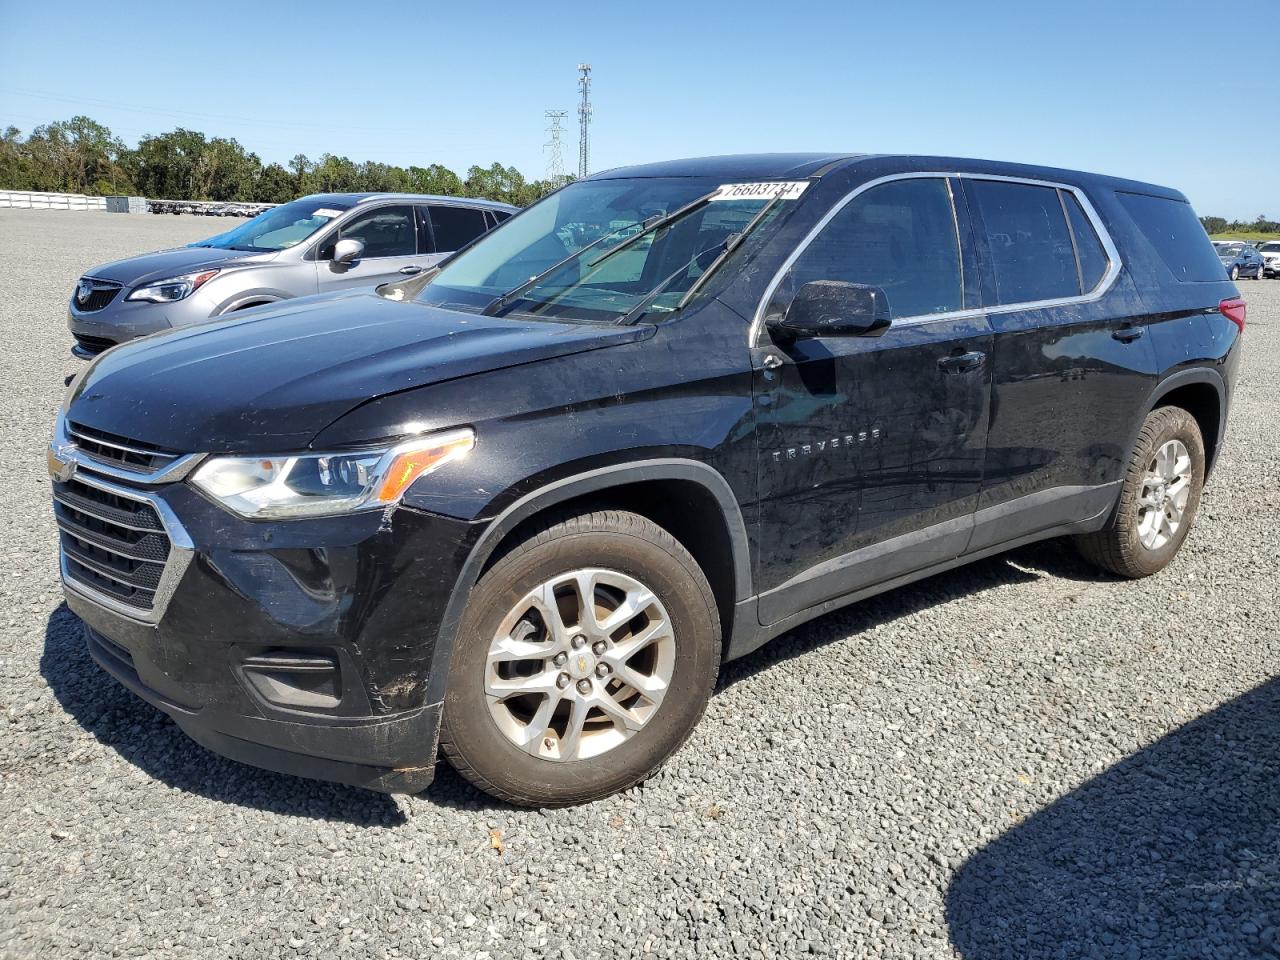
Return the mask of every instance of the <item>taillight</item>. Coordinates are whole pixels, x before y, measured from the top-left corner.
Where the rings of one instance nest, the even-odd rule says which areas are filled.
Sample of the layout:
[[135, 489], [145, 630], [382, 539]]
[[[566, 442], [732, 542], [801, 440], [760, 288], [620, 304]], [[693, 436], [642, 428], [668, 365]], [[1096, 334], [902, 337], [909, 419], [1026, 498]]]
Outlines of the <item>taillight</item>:
[[1246, 323], [1246, 303], [1240, 296], [1222, 300], [1218, 307], [1220, 313], [1237, 326], [1242, 334]]

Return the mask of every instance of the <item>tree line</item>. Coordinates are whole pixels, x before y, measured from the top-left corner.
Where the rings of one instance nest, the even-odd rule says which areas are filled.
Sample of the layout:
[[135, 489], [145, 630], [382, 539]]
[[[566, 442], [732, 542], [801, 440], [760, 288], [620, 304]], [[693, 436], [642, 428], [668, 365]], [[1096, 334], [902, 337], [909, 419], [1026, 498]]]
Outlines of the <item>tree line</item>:
[[359, 162], [325, 152], [317, 161], [299, 153], [286, 165], [265, 162], [233, 138], [212, 137], [180, 127], [166, 133], [144, 136], [131, 148], [104, 125], [86, 116], [38, 126], [25, 137], [19, 129], [9, 125], [0, 136], [0, 189], [63, 192], [96, 195], [140, 195], [155, 199], [260, 202], [275, 203], [318, 192], [404, 192], [485, 198], [525, 206], [559, 186], [545, 180], [528, 181], [516, 168], [495, 163], [488, 167], [472, 166], [463, 177], [441, 164], [405, 167], [372, 161]]
[[1250, 222], [1235, 220], [1229, 221], [1224, 218], [1211, 216], [1200, 217], [1201, 222], [1208, 234], [1213, 235], [1228, 232], [1280, 233], [1280, 222], [1268, 219], [1265, 214], [1260, 214], [1255, 221]]

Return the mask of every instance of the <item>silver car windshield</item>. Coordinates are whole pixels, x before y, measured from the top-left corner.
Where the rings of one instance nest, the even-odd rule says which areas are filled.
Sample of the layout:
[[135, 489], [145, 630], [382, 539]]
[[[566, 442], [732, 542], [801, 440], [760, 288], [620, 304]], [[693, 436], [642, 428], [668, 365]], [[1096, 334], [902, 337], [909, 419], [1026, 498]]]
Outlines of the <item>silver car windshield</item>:
[[331, 198], [303, 198], [271, 209], [230, 231], [190, 245], [196, 247], [257, 252], [275, 252], [297, 245], [349, 209], [349, 204], [336, 202]]
[[[542, 319], [574, 319], [616, 322], [643, 314], [669, 313], [677, 309], [706, 272], [720, 267], [720, 253], [733, 251], [749, 226], [751, 239], [763, 235], [763, 226], [776, 220], [779, 212], [794, 205], [788, 194], [775, 198], [766, 183], [740, 197], [719, 180], [695, 177], [587, 180], [575, 183], [539, 202], [475, 244], [444, 268], [418, 295], [417, 301], [459, 310]], [[798, 196], [804, 185], [778, 183]]]

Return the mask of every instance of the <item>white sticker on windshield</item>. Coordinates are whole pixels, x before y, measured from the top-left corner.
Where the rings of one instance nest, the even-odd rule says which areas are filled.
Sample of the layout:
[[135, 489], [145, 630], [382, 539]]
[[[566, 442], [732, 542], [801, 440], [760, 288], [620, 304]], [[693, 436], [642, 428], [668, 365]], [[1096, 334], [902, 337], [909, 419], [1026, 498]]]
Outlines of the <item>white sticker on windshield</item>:
[[771, 182], [739, 183], [721, 185], [714, 196], [710, 198], [710, 202], [746, 200], [771, 200], [777, 198], [785, 200], [792, 200], [798, 198], [808, 186], [808, 181], [781, 182], [773, 181]]
[[331, 219], [339, 216], [343, 211], [326, 208], [320, 208], [313, 212], [312, 217], [323, 217], [327, 219]]

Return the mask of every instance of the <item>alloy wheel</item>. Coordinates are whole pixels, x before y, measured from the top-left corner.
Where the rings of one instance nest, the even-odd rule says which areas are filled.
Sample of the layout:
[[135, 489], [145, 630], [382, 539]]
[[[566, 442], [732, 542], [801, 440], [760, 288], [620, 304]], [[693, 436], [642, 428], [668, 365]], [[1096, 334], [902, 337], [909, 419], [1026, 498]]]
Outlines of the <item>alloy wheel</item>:
[[636, 578], [611, 569], [576, 569], [547, 580], [527, 593], [506, 615], [492, 638], [486, 660], [484, 687], [491, 716], [503, 735], [530, 755], [553, 761], [575, 761], [598, 756], [628, 741], [653, 718], [671, 684], [675, 660], [675, 637], [668, 612], [653, 592]]
[[1157, 449], [1142, 479], [1142, 489], [1137, 501], [1138, 511], [1138, 535], [1143, 546], [1149, 550], [1157, 550], [1164, 546], [1175, 536], [1182, 525], [1192, 489], [1192, 460], [1188, 449], [1181, 440], [1173, 439], [1166, 442]]

